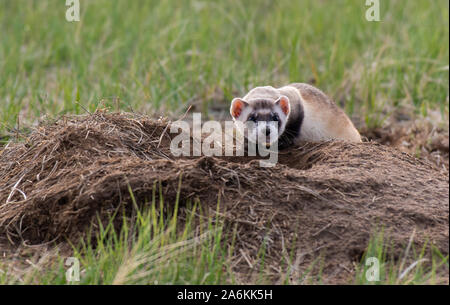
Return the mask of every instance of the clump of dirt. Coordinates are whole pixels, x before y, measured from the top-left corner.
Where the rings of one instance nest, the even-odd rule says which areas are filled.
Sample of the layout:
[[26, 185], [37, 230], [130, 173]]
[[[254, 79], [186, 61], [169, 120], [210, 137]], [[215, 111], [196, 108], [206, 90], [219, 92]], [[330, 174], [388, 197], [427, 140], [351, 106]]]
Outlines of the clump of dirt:
[[170, 148], [169, 122], [130, 114], [112, 114], [97, 112], [92, 115], [64, 118], [53, 124], [36, 129], [24, 143], [11, 144], [0, 149], [0, 237], [12, 240], [25, 240], [29, 244], [38, 244], [54, 240], [61, 241], [82, 237], [97, 215], [106, 220], [116, 211], [124, 210], [129, 213], [134, 209], [129, 192], [130, 187], [139, 204], [143, 205], [152, 198], [155, 183], [161, 183], [166, 204], [174, 203], [179, 187], [180, 174], [182, 178], [180, 197], [181, 206], [190, 199], [199, 199], [204, 209], [214, 213], [220, 196], [222, 215], [228, 228], [237, 228], [236, 254], [241, 256], [235, 267], [237, 272], [253, 268], [264, 239], [266, 243], [266, 263], [270, 264], [275, 276], [281, 276], [282, 261], [289, 260], [291, 245], [296, 248], [295, 267], [302, 274], [320, 254], [323, 258], [322, 278], [326, 282], [343, 282], [354, 275], [354, 265], [361, 257], [376, 227], [384, 227], [385, 236], [395, 247], [399, 258], [412, 233], [416, 229], [414, 242], [419, 247], [426, 243], [433, 244], [445, 256], [449, 251], [449, 198], [448, 175], [426, 160], [420, 160], [404, 152], [373, 142], [356, 144], [331, 142], [317, 144], [306, 143], [280, 152], [278, 164], [270, 168], [260, 167], [257, 157], [205, 157], [173, 158]]

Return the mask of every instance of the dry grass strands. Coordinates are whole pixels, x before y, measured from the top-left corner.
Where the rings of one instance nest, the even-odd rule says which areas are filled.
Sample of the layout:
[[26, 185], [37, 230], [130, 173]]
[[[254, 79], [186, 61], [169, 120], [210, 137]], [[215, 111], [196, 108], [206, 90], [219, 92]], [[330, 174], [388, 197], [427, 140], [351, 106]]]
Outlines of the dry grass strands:
[[271, 270], [282, 270], [281, 260], [290, 247], [296, 247], [301, 255], [291, 266], [299, 275], [320, 254], [323, 258], [323, 279], [332, 282], [348, 278], [354, 270], [354, 262], [360, 258], [375, 227], [383, 227], [387, 238], [399, 248], [407, 245], [412, 231], [416, 230], [414, 243], [419, 247], [428, 241], [437, 247], [444, 255], [448, 255], [449, 244], [448, 225], [449, 197], [448, 176], [430, 163], [394, 149], [375, 143], [350, 144], [333, 142], [317, 144], [306, 143], [280, 152], [278, 164], [272, 168], [263, 168], [251, 157], [222, 157], [174, 158], [169, 150], [171, 137], [165, 120], [153, 120], [142, 116], [97, 112], [91, 115], [64, 118], [49, 126], [43, 126], [33, 132], [25, 143], [11, 144], [0, 149], [0, 236], [11, 241], [23, 240], [30, 244], [39, 244], [53, 240], [78, 239], [97, 216], [106, 221], [117, 210], [130, 214], [133, 210], [128, 189], [132, 189], [138, 203], [143, 204], [151, 199], [155, 182], [161, 183], [164, 200], [168, 205], [175, 202], [181, 172], [183, 176], [180, 198], [181, 208], [188, 199], [199, 199], [205, 210], [214, 213], [217, 206], [217, 195], [221, 196], [221, 214], [231, 232], [236, 224], [237, 239], [236, 254], [246, 253], [235, 268], [244, 274], [257, 267], [253, 263], [262, 244], [266, 243], [266, 261]]

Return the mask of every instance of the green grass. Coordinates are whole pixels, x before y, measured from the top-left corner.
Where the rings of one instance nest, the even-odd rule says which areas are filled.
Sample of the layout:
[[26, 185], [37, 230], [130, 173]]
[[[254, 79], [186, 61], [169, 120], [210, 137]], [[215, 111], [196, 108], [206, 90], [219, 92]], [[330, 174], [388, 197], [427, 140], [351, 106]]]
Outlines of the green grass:
[[448, 5], [447, 0], [409, 1], [381, 0], [381, 22], [366, 22], [364, 1], [347, 0], [329, 1], [248, 0], [244, 1], [113, 1], [107, 0], [81, 1], [81, 22], [66, 22], [64, 1], [0, 0], [0, 130], [0, 134], [34, 123], [42, 116], [84, 112], [83, 107], [92, 110], [101, 105], [140, 112], [181, 113], [190, 103], [197, 103], [205, 113], [211, 104], [227, 104], [234, 94], [242, 94], [251, 87], [264, 84], [280, 85], [295, 81], [302, 82], [312, 81], [344, 106], [349, 113], [361, 117], [369, 126], [381, 124], [392, 109], [400, 105], [412, 106], [417, 112], [426, 114], [428, 109], [440, 109], [444, 116], [448, 111], [449, 50]]
[[[403, 254], [394, 259], [394, 253], [399, 253], [393, 250], [389, 242], [384, 237], [384, 232], [382, 231], [375, 234], [368, 246], [366, 251], [363, 256], [361, 262], [357, 267], [356, 275], [354, 283], [360, 285], [381, 285], [430, 284], [448, 284], [448, 272], [449, 268], [448, 255], [444, 256], [439, 250], [434, 247], [428, 248], [426, 243], [419, 249], [415, 249], [413, 242], [415, 231], [411, 236], [408, 244], [404, 250]], [[378, 261], [379, 270], [378, 275], [378, 280], [374, 280], [370, 278], [373, 262], [368, 259], [375, 259]]]
[[[237, 281], [232, 267], [235, 235], [224, 237], [223, 224], [219, 216], [213, 221], [211, 217], [197, 227], [192, 224], [197, 221], [201, 223], [203, 218], [198, 216], [197, 204], [191, 206], [182, 230], [177, 230], [176, 225], [177, 209], [172, 214], [163, 216], [156, 213], [157, 202], [153, 201], [150, 208], [143, 212], [138, 211], [133, 221], [124, 219], [120, 232], [113, 231], [112, 220], [105, 226], [100, 226], [96, 239], [96, 247], [89, 240], [73, 247], [73, 254], [69, 255], [79, 261], [80, 281], [68, 281], [66, 275], [72, 263], [66, 266], [68, 255], [62, 255], [56, 250], [46, 252], [34, 261], [28, 259], [26, 266], [12, 268], [13, 264], [7, 261], [0, 262], [0, 284], [24, 284], [81, 285], [94, 284], [98, 285], [111, 284], [243, 284], [323, 284], [320, 265], [318, 272], [312, 270], [320, 264], [320, 256], [301, 272], [295, 271], [294, 262], [285, 262], [281, 278], [275, 282], [266, 274], [271, 272], [264, 262], [265, 248], [263, 243], [258, 254], [258, 265], [254, 269], [253, 279], [248, 282]], [[349, 284], [365, 285], [410, 284], [437, 284], [448, 283], [445, 278], [449, 268], [448, 256], [444, 256], [436, 249], [426, 250], [426, 245], [417, 252], [412, 245], [413, 237], [400, 258], [395, 261], [392, 257], [393, 252], [382, 233], [374, 234], [360, 263], [356, 267], [356, 274], [354, 280], [350, 280]], [[365, 263], [368, 257], [375, 257], [379, 263], [379, 281], [370, 281], [366, 276], [371, 265]]]
[[[323, 258], [321, 254], [307, 266], [302, 266], [301, 271], [295, 257], [296, 247], [290, 247], [290, 253], [282, 256], [280, 273], [273, 280], [273, 271], [265, 261], [266, 246], [263, 240], [256, 258], [256, 263], [251, 274], [246, 274], [245, 279], [236, 276], [236, 270], [232, 267], [239, 255], [235, 252], [236, 231], [225, 232], [224, 223], [219, 214], [206, 217], [199, 202], [187, 202], [183, 217], [184, 221], [180, 225], [179, 195], [173, 205], [164, 201], [159, 187], [160, 195], [156, 200], [157, 184], [155, 184], [151, 202], [145, 205], [145, 209], [140, 209], [130, 188], [131, 199], [134, 209], [133, 215], [122, 218], [122, 225], [118, 231], [114, 229], [113, 219], [118, 218], [117, 211], [105, 225], [99, 218], [97, 233], [93, 233], [93, 225], [85, 236], [92, 236], [92, 239], [81, 240], [79, 244], [73, 245], [70, 253], [61, 254], [58, 247], [25, 260], [18, 264], [10, 260], [0, 260], [0, 284], [42, 284], [63, 285], [67, 284], [80, 285], [94, 284], [98, 285], [111, 284], [259, 284], [324, 284], [322, 276]], [[383, 230], [377, 230], [374, 234], [356, 268], [355, 277], [347, 283], [360, 285], [411, 284], [437, 284], [448, 283], [445, 278], [449, 270], [448, 256], [443, 256], [436, 248], [425, 245], [419, 250], [414, 249], [414, 232], [401, 257], [391, 246], [390, 241], [385, 239]], [[376, 258], [379, 263], [379, 280], [373, 281], [366, 277], [371, 266], [365, 263], [368, 258]], [[75, 258], [79, 263], [79, 279], [70, 282], [66, 275], [73, 262], [67, 263], [69, 258]], [[217, 204], [218, 209], [220, 205], [220, 198]]]
[[[105, 106], [126, 111], [145, 113], [180, 114], [191, 104], [196, 104], [206, 115], [212, 104], [225, 108], [235, 94], [241, 95], [254, 86], [267, 84], [278, 86], [292, 82], [312, 82], [334, 98], [350, 114], [361, 119], [368, 127], [380, 126], [396, 108], [403, 107], [426, 117], [431, 110], [438, 110], [444, 119], [449, 115], [449, 8], [447, 0], [381, 0], [381, 22], [366, 22], [364, 1], [354, 0], [307, 1], [271, 0], [222, 1], [178, 0], [169, 1], [81, 0], [81, 22], [66, 22], [64, 0], [0, 0], [0, 143], [5, 142], [19, 130], [26, 130], [46, 116], [55, 117], [65, 113], [81, 113]], [[153, 209], [139, 214], [135, 228], [125, 221], [121, 232], [114, 232], [107, 226], [101, 229], [98, 248], [88, 244], [75, 246], [75, 255], [80, 261], [83, 272], [81, 284], [96, 283], [234, 283], [233, 273], [226, 268], [232, 251], [222, 243], [221, 227], [206, 223], [204, 233], [197, 236], [189, 226], [180, 234], [175, 234], [174, 221], [157, 217]], [[37, 261], [23, 276], [8, 271], [8, 266], [0, 266], [0, 283], [65, 283], [64, 257], [54, 252], [56, 260], [40, 262], [47, 267], [41, 270]], [[420, 263], [408, 273], [409, 283], [432, 282], [437, 269], [448, 268], [448, 257], [442, 257], [428, 265]], [[383, 265], [385, 278], [381, 283], [395, 283], [404, 268]], [[384, 262], [384, 244], [380, 241], [368, 247]], [[293, 283], [303, 283], [308, 274], [299, 275]], [[288, 265], [284, 283], [290, 283], [291, 271]], [[366, 283], [361, 274], [355, 279], [355, 283]], [[262, 262], [260, 282], [264, 282]], [[264, 262], [264, 248], [260, 259]]]
[[[61, 255], [56, 248], [41, 256], [28, 267], [20, 267], [12, 268], [12, 263], [4, 262], [0, 264], [0, 284], [164, 284], [209, 284], [234, 283], [234, 278], [229, 266], [234, 245], [233, 236], [229, 237], [232, 242], [225, 246], [222, 238], [223, 224], [220, 217], [204, 218], [197, 202], [192, 205], [188, 203], [188, 211], [182, 228], [177, 228], [178, 212], [178, 199], [172, 209], [161, 200], [157, 201], [154, 196], [147, 210], [142, 211], [137, 208], [137, 203], [132, 198], [136, 213], [130, 218], [123, 217], [122, 225], [119, 231], [114, 230], [113, 219], [118, 216], [113, 216], [105, 226], [98, 220], [99, 227], [93, 243], [90, 239], [80, 241], [80, 244], [73, 245], [73, 254], [69, 255], [79, 261], [80, 280], [68, 282], [66, 276], [67, 271], [73, 262], [66, 266], [68, 255]], [[163, 209], [169, 211], [165, 214], [156, 212]], [[93, 236], [91, 229], [87, 236]]]

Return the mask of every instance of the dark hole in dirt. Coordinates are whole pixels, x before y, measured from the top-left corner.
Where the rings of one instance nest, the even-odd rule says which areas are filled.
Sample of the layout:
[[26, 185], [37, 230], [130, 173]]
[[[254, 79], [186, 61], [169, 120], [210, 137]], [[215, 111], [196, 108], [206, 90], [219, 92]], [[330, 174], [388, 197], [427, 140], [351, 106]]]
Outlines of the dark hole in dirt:
[[68, 203], [68, 199], [67, 197], [64, 197], [60, 198], [57, 202], [58, 205], [66, 205]]
[[[442, 172], [430, 162], [376, 143], [362, 143], [358, 144], [331, 142], [317, 144], [305, 143], [280, 152], [277, 165], [270, 168], [261, 167], [256, 157], [173, 157], [170, 151], [171, 134], [167, 132], [167, 121], [150, 119], [143, 116], [98, 112], [92, 115], [64, 118], [54, 124], [41, 127], [22, 143], [11, 144], [0, 152], [0, 240], [16, 239], [21, 236], [30, 244], [39, 244], [57, 239], [61, 242], [83, 238], [89, 224], [99, 218], [107, 222], [113, 210], [124, 211], [126, 215], [133, 215], [129, 186], [140, 207], [152, 197], [155, 183], [161, 182], [165, 205], [175, 204], [181, 174], [180, 211], [184, 211], [187, 202], [198, 199], [204, 210], [214, 215], [220, 193], [220, 208], [226, 232], [237, 230], [235, 252], [245, 251], [249, 259], [256, 259], [263, 239], [271, 239], [265, 262], [275, 268], [282, 268], [283, 253], [291, 253], [291, 246], [297, 248], [302, 259], [299, 268], [306, 272], [318, 253], [323, 253], [324, 262], [322, 274], [325, 282], [341, 282], [346, 279], [335, 277], [343, 264], [348, 266], [361, 257], [376, 229], [383, 228], [386, 240], [395, 245], [400, 254], [409, 241], [412, 233], [416, 229], [414, 242], [418, 248], [424, 245], [436, 247], [444, 256], [449, 253], [448, 216], [449, 183], [448, 172]], [[234, 267], [240, 271], [248, 269], [247, 261], [242, 260]], [[45, 165], [51, 159], [57, 167]]]
[[358, 263], [361, 262], [364, 256], [365, 250], [365, 248], [351, 248], [348, 253], [351, 261]]
[[[312, 168], [315, 163], [320, 161], [323, 156], [322, 152], [319, 148], [325, 144], [323, 143], [304, 143], [303, 145], [301, 144], [294, 149], [284, 149], [279, 151], [277, 157], [277, 163], [281, 164], [294, 169], [301, 170], [307, 170]], [[249, 162], [253, 162], [257, 163], [261, 160], [269, 161], [269, 157], [258, 157], [260, 156], [250, 157], [246, 155], [245, 156], [239, 157], [235, 156], [231, 157], [222, 157], [220, 158], [229, 162], [240, 164], [248, 164]]]

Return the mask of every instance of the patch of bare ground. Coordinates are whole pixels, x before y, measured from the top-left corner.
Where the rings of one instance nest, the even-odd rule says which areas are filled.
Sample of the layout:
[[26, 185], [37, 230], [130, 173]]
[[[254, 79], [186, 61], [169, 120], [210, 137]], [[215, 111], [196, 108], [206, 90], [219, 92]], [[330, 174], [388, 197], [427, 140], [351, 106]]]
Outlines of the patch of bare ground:
[[[130, 186], [139, 204], [144, 205], [151, 199], [155, 183], [161, 183], [165, 202], [170, 204], [175, 202], [181, 174], [182, 180], [180, 203], [182, 210], [188, 199], [199, 199], [204, 211], [214, 214], [220, 194], [220, 213], [230, 234], [236, 227], [237, 243], [235, 250], [234, 269], [244, 283], [257, 269], [257, 254], [265, 239], [266, 245], [266, 261], [270, 275], [276, 283], [286, 272], [286, 262], [294, 268], [294, 277], [303, 274], [317, 257], [321, 257], [322, 279], [325, 283], [345, 283], [354, 277], [355, 265], [362, 256], [375, 229], [384, 227], [385, 237], [393, 246], [393, 259], [400, 259], [412, 233], [415, 229], [414, 246], [433, 245], [445, 256], [449, 251], [449, 182], [448, 171], [442, 171], [434, 164], [394, 148], [371, 142], [356, 144], [330, 142], [318, 144], [307, 143], [279, 152], [279, 163], [271, 168], [262, 168], [255, 157], [218, 157], [174, 158], [169, 149], [172, 135], [168, 132], [168, 122], [130, 114], [112, 114], [97, 112], [92, 115], [64, 118], [51, 125], [38, 127], [23, 143], [10, 144], [0, 149], [0, 242], [24, 241], [29, 245], [55, 241], [76, 240], [84, 235], [86, 230], [99, 214], [105, 222], [116, 210], [131, 214], [133, 209], [128, 188]], [[289, 255], [294, 248], [294, 257]]]
[[439, 127], [429, 121], [417, 120], [409, 120], [411, 121], [397, 122], [381, 127], [371, 129], [363, 128], [361, 133], [368, 139], [393, 147], [401, 151], [409, 153], [421, 159], [425, 159], [433, 163], [444, 172], [449, 170], [449, 132], [448, 127]]

